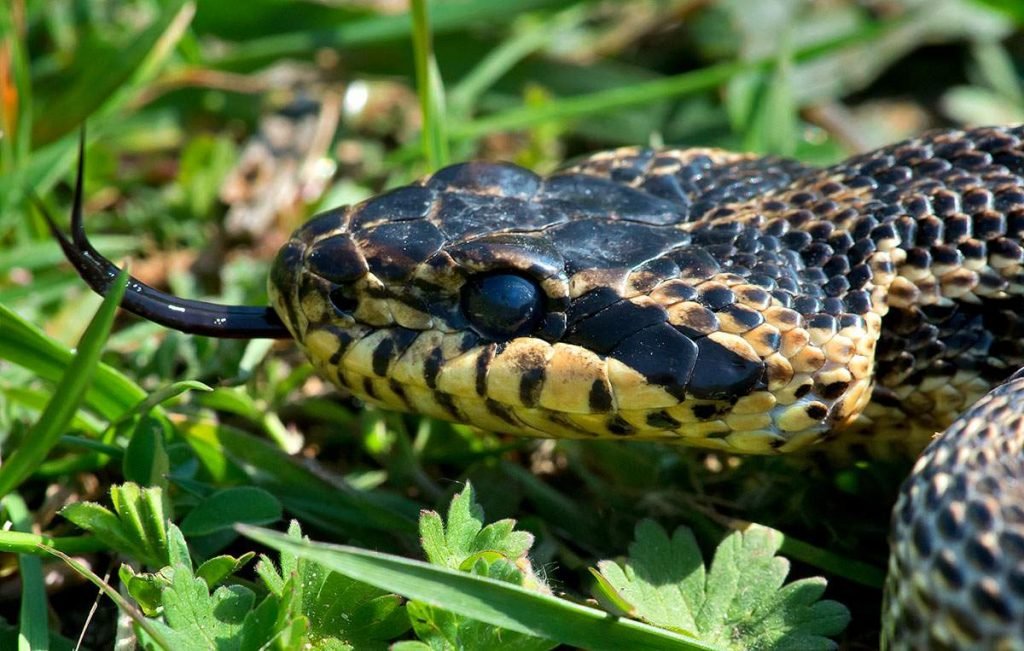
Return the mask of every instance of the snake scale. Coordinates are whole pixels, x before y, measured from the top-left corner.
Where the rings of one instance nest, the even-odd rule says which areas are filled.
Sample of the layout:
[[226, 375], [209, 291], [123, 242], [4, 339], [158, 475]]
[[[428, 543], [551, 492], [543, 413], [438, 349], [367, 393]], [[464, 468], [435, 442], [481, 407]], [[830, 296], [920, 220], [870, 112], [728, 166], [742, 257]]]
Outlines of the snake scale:
[[[269, 307], [223, 306], [173, 297], [131, 280], [124, 307], [178, 330], [214, 336], [294, 338], [325, 378], [370, 403], [510, 433], [542, 437], [645, 439], [740, 453], [781, 454], [835, 441], [872, 448], [923, 448], [938, 430], [904, 485], [892, 517], [890, 570], [884, 607], [883, 646], [894, 649], [1024, 648], [1024, 376], [1011, 377], [1024, 361], [1024, 127], [938, 131], [823, 168], [716, 149], [624, 148], [592, 155], [545, 178], [508, 163], [474, 162], [450, 166], [419, 182], [316, 216], [294, 233], [272, 264]], [[70, 240], [53, 227], [68, 257], [94, 289], [103, 294], [118, 270], [89, 245], [82, 226], [81, 157]]]

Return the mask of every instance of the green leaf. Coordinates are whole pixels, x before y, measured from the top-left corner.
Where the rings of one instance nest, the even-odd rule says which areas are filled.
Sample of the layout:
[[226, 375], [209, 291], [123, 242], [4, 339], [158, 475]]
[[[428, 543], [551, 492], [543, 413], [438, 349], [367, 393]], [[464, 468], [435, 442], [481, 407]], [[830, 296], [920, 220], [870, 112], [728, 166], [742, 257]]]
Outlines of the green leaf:
[[[239, 643], [239, 648], [245, 650], [265, 649], [269, 641], [279, 641], [277, 648], [281, 648], [284, 635], [278, 636], [282, 621], [286, 620], [288, 609], [279, 596], [271, 594], [265, 597], [261, 603], [247, 615], [243, 623], [241, 637]], [[289, 632], [287, 638], [292, 636], [294, 632]]]
[[636, 621], [609, 617], [607, 613], [506, 582], [436, 566], [423, 562], [357, 548], [299, 541], [279, 533], [248, 527], [239, 527], [245, 535], [273, 548], [315, 561], [336, 572], [423, 603], [509, 630], [574, 646], [597, 650], [642, 649], [654, 651], [661, 650], [711, 649], [715, 647]]
[[607, 611], [617, 616], [629, 616], [633, 614], [633, 610], [632, 606], [615, 588], [605, 576], [593, 568], [589, 568], [591, 574], [594, 578], [596, 583], [592, 590], [592, 594], [600, 605]]
[[82, 337], [76, 354], [63, 377], [56, 387], [52, 398], [36, 423], [32, 427], [24, 441], [0, 467], [0, 498], [18, 486], [40, 465], [65, 432], [87, 390], [126, 287], [128, 276], [127, 272], [121, 271], [113, 282], [103, 302]]
[[159, 573], [155, 574], [146, 573], [136, 574], [130, 565], [122, 564], [119, 570], [119, 577], [122, 584], [141, 609], [146, 616], [152, 617], [157, 615], [162, 603], [162, 589], [168, 585], [168, 579]]
[[[248, 553], [237, 559], [227, 556], [214, 558], [201, 565], [194, 574], [184, 538], [179, 529], [170, 524], [168, 551], [170, 564], [154, 574], [136, 574], [127, 566], [122, 566], [119, 577], [149, 617], [145, 623], [171, 644], [161, 648], [237, 650], [266, 649], [272, 641], [283, 649], [309, 648], [307, 636], [308, 620], [298, 609], [298, 591], [291, 580], [284, 587], [282, 596], [270, 593], [256, 606], [254, 592], [243, 585], [225, 585], [212, 590], [214, 585], [234, 573], [253, 557], [254, 553]], [[139, 635], [143, 646], [153, 648], [159, 647], [148, 633]]]
[[699, 549], [691, 532], [681, 526], [671, 537], [656, 523], [646, 520], [637, 525], [635, 540], [630, 546], [628, 559], [621, 563], [605, 561], [598, 564], [604, 579], [602, 590], [613, 590], [618, 608], [627, 606], [630, 616], [666, 629], [693, 633], [706, 642], [724, 648], [744, 650], [779, 649], [832, 649], [837, 647], [828, 637], [840, 633], [849, 622], [849, 613], [842, 605], [832, 601], [819, 601], [826, 583], [821, 578], [803, 579], [782, 587], [790, 567], [787, 560], [775, 555], [782, 543], [782, 534], [769, 528], [752, 525], [744, 532], [733, 532], [719, 545], [710, 569], [706, 574]]
[[[482, 508], [476, 501], [472, 485], [467, 482], [466, 487], [452, 498], [445, 523], [435, 511], [421, 512], [420, 527], [422, 545], [429, 560], [434, 564], [519, 585], [529, 582], [530, 587], [543, 590], [548, 589], [534, 573], [526, 556], [533, 542], [532, 534], [515, 530], [515, 521], [508, 519], [484, 526], [485, 516]], [[433, 649], [486, 648], [543, 649], [553, 648], [551, 641], [503, 629], [419, 602], [410, 602], [409, 613], [418, 636]]]
[[147, 416], [140, 419], [125, 450], [122, 466], [123, 473], [126, 480], [145, 486], [166, 487], [166, 476], [169, 471], [169, 460], [163, 442], [164, 422]]
[[[131, 595], [139, 604], [145, 614], [151, 617], [156, 615], [162, 606], [162, 592], [171, 585], [171, 579], [176, 571], [191, 573], [192, 563], [186, 542], [176, 525], [171, 522], [168, 526], [167, 564], [157, 572], [136, 574], [129, 565], [122, 565], [119, 571], [119, 576]], [[214, 576], [223, 568], [215, 561], [206, 572]], [[216, 583], [197, 572], [196, 575], [204, 579], [211, 588]], [[252, 554], [246, 554], [243, 558], [251, 558]], [[231, 559], [233, 566], [235, 559]]]
[[471, 619], [422, 602], [410, 602], [407, 607], [409, 616], [418, 637], [425, 643], [425, 647], [435, 651], [453, 651], [463, 649], [501, 649], [505, 651], [545, 651], [554, 647], [558, 643], [548, 640], [512, 632]]
[[193, 380], [187, 380], [168, 384], [146, 396], [117, 419], [111, 423], [112, 427], [133, 417], [147, 415], [158, 406], [173, 399], [182, 394], [191, 390], [203, 392], [210, 392], [214, 390], [204, 383]]
[[168, 526], [167, 565], [172, 567], [183, 566], [187, 568], [191, 571], [192, 563], [188, 547], [183, 534], [177, 525], [170, 523]]
[[196, 576], [201, 578], [212, 588], [240, 570], [255, 556], [255, 552], [248, 552], [237, 558], [227, 555], [220, 555], [203, 562], [195, 571]]
[[243, 586], [222, 586], [211, 594], [207, 585], [203, 579], [195, 577], [182, 566], [177, 566], [170, 584], [162, 593], [162, 601], [166, 623], [155, 621], [151, 623], [172, 642], [173, 649], [223, 649], [238, 648], [246, 616], [253, 610], [255, 594]]
[[184, 534], [191, 536], [206, 535], [232, 528], [236, 523], [267, 524], [278, 521], [282, 516], [282, 508], [280, 502], [270, 493], [262, 489], [254, 487], [234, 487], [218, 491], [203, 501], [182, 520], [180, 526]]
[[86, 40], [72, 63], [81, 68], [67, 75], [72, 81], [60, 87], [57, 95], [50, 97], [36, 117], [33, 138], [36, 142], [48, 143], [73, 130], [90, 115], [108, 116], [117, 110], [149, 80], [166, 59], [187, 28], [195, 11], [195, 3], [173, 0], [165, 5], [164, 9], [147, 28], [134, 33], [130, 42], [105, 44], [94, 38]]
[[[158, 568], [169, 564], [175, 556], [174, 549], [169, 548], [167, 521], [164, 514], [163, 493], [159, 487], [142, 489], [131, 482], [111, 488], [111, 498], [114, 508], [113, 512], [98, 504], [86, 502], [70, 504], [62, 509], [61, 514], [73, 523], [91, 533], [110, 547], [128, 555], [148, 566]], [[184, 541], [170, 540], [180, 547], [184, 545]], [[172, 526], [172, 535], [178, 530]]]
[[599, 562], [600, 572], [626, 603], [631, 605], [629, 612], [633, 616], [660, 627], [696, 635], [698, 631], [696, 619], [704, 602], [705, 572], [701, 554], [691, 531], [683, 528], [677, 529], [671, 539], [656, 523], [646, 520], [637, 525], [635, 542], [630, 545], [628, 562], [621, 565], [612, 561]]
[[135, 547], [117, 516], [110, 510], [98, 504], [89, 502], [80, 502], [67, 505], [61, 511], [61, 515], [79, 527], [93, 534], [100, 540], [113, 549], [130, 554], [135, 552]]
[[[72, 373], [72, 366], [79, 357], [64, 346], [46, 335], [38, 328], [4, 305], [0, 305], [0, 356], [4, 360], [30, 370], [43, 379], [58, 383], [76, 375]], [[85, 396], [85, 403], [108, 419], [117, 419], [147, 397], [146, 392], [122, 373], [102, 363], [97, 364], [92, 380]], [[3, 196], [2, 182], [0, 178], [0, 196]], [[80, 373], [82, 369], [76, 367], [76, 372]]]
[[141, 488], [136, 484], [129, 482], [111, 488], [111, 498], [115, 512], [130, 539], [143, 551], [139, 560], [153, 567], [160, 567], [169, 564], [167, 521], [164, 510], [163, 492], [159, 487]]
[[[358, 649], [385, 649], [387, 643], [405, 632], [410, 626], [401, 598], [378, 588], [331, 571], [318, 563], [281, 550], [280, 571], [267, 556], [263, 556], [257, 566], [257, 573], [275, 596], [295, 599], [300, 613], [308, 620], [310, 639], [316, 649], [340, 648], [333, 645], [342, 643], [347, 647]], [[294, 521], [289, 525], [288, 538], [295, 541], [303, 541], [300, 526]]]
[[[558, 644], [550, 640], [511, 631], [460, 615], [426, 603], [413, 601], [406, 607], [418, 637], [433, 649], [485, 649], [496, 648], [529, 651], [535, 650], [542, 651], [552, 648]], [[506, 582], [517, 586], [523, 583], [523, 575], [514, 564], [500, 558], [494, 562], [478, 556], [476, 562], [471, 565], [472, 574]]]
[[421, 542], [428, 559], [432, 563], [453, 569], [465, 569], [464, 564], [481, 554], [492, 553], [513, 561], [524, 559], [533, 542], [533, 536], [526, 532], [514, 531], [515, 521], [508, 519], [499, 521], [484, 527], [484, 511], [476, 502], [472, 485], [467, 483], [466, 487], [451, 500], [445, 525], [437, 512], [427, 511], [421, 512], [420, 525]]

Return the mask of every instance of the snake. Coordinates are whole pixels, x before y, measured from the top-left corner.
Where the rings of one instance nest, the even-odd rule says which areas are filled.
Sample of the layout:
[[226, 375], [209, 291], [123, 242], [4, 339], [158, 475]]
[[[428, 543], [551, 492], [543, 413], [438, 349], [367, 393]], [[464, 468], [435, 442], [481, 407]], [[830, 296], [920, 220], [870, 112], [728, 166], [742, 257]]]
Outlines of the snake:
[[[655, 441], [733, 453], [772, 455], [851, 444], [879, 451], [899, 446], [921, 453], [893, 508], [881, 643], [887, 649], [1024, 649], [1024, 414], [1024, 359], [1024, 126], [935, 131], [824, 167], [714, 148], [627, 147], [595, 153], [545, 176], [506, 162], [463, 162], [356, 204], [326, 210], [300, 226], [276, 255], [268, 277], [269, 306], [225, 305], [174, 297], [130, 277], [122, 307], [178, 331], [216, 337], [293, 339], [324, 378], [367, 403], [522, 436]], [[84, 232], [82, 202], [83, 143], [68, 237], [47, 217], [68, 259], [94, 291], [105, 294], [120, 270], [91, 246]]]

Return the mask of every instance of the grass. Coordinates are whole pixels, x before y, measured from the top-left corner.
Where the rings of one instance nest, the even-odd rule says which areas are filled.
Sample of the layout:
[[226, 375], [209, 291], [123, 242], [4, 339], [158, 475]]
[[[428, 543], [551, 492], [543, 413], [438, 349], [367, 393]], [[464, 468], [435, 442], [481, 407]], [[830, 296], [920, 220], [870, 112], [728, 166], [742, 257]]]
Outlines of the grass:
[[[847, 604], [853, 619], [838, 638], [849, 649], [876, 647], [889, 506], [908, 462], [816, 460], [741, 460], [644, 444], [526, 441], [363, 407], [329, 389], [288, 343], [218, 341], [169, 333], [129, 316], [118, 317], [64, 263], [30, 197], [57, 215], [68, 215], [76, 138], [88, 117], [87, 226], [101, 252], [131, 258], [133, 274], [185, 296], [259, 305], [269, 262], [290, 231], [318, 210], [368, 196], [451, 162], [477, 156], [508, 159], [544, 172], [577, 154], [627, 144], [666, 143], [752, 149], [822, 163], [938, 125], [1024, 119], [1022, 18], [1014, 3], [950, 0], [873, 15], [852, 2], [822, 6], [787, 0], [746, 11], [739, 2], [642, 1], [628, 4], [543, 0], [412, 2], [410, 13], [392, 13], [386, 3], [338, 4], [259, 0], [240, 16], [232, 3], [142, 0], [127, 4], [88, 0], [70, 5], [18, 0], [0, 6], [0, 414], [0, 508], [7, 527], [0, 535], [0, 648], [105, 647], [133, 633], [117, 624], [118, 604], [132, 609], [141, 641], [156, 647], [182, 634], [175, 604], [219, 604], [238, 618], [215, 621], [227, 641], [272, 634], [282, 649], [310, 638], [348, 640], [354, 648], [474, 648], [468, 640], [511, 648], [587, 647], [723, 648], [708, 631], [666, 629], [626, 588], [594, 569], [624, 555], [651, 518], [667, 531], [687, 526], [708, 559], [727, 532], [750, 520], [785, 532], [779, 543], [797, 578], [823, 574], [830, 580], [825, 596]], [[467, 482], [476, 497], [460, 525], [491, 542], [450, 568], [423, 548], [429, 511], [449, 511], [446, 533]], [[261, 159], [245, 146], [274, 112], [311, 97], [322, 107], [304, 118], [312, 136], [303, 147]], [[287, 595], [288, 567], [348, 596], [343, 613], [323, 614], [327, 599]], [[343, 546], [323, 547], [259, 528], [283, 529], [292, 518], [311, 539]], [[507, 632], [496, 643], [482, 622]], [[362, 622], [363, 628], [338, 629], [340, 619]], [[56, 589], [44, 590], [43, 576], [59, 577]], [[515, 551], [494, 552], [507, 537]], [[779, 647], [782, 632], [762, 632]]]

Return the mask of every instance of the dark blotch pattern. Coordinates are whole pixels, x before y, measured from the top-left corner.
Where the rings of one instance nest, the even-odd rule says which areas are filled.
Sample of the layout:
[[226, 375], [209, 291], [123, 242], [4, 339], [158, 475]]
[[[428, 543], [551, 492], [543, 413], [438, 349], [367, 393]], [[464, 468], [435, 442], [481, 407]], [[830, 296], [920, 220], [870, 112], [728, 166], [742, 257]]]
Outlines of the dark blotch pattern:
[[601, 354], [607, 354], [617, 347], [623, 340], [648, 327], [666, 323], [667, 315], [664, 309], [655, 305], [637, 305], [627, 300], [619, 301], [589, 317], [576, 320], [569, 328], [564, 339], [568, 343], [576, 344]]
[[422, 220], [403, 222], [389, 222], [370, 228], [360, 237], [358, 244], [370, 270], [380, 279], [394, 282], [401, 281], [409, 277], [419, 265], [439, 250], [445, 241], [439, 229], [430, 223]]
[[764, 363], [750, 360], [705, 337], [697, 340], [698, 360], [689, 387], [689, 392], [695, 397], [705, 399], [724, 399], [744, 395], [750, 392], [764, 373]]
[[608, 385], [604, 382], [600, 380], [595, 380], [591, 386], [588, 403], [592, 412], [597, 413], [608, 412], [612, 406], [612, 397]]
[[341, 234], [322, 240], [314, 245], [307, 257], [306, 263], [311, 272], [336, 284], [350, 283], [362, 277], [368, 270], [367, 262], [355, 241], [348, 234]]
[[667, 324], [661, 324], [652, 326], [633, 334], [619, 342], [617, 346], [610, 352], [610, 356], [620, 361], [641, 373], [650, 383], [663, 386], [667, 391], [680, 399], [684, 398], [686, 388], [693, 374], [698, 355], [697, 344]]

